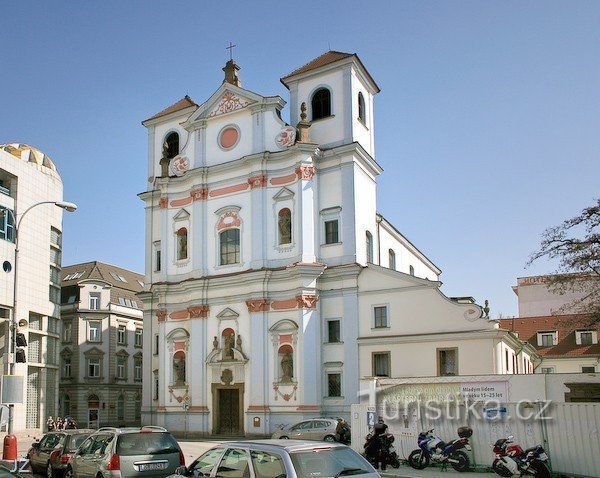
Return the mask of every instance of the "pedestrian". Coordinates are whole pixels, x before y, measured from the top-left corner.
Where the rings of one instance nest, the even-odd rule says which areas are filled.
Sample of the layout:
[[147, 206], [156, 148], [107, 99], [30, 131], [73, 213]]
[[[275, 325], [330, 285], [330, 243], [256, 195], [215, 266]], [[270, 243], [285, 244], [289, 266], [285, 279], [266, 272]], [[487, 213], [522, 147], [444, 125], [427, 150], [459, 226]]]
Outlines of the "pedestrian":
[[59, 431], [64, 429], [63, 421], [61, 417], [59, 415], [56, 419], [55, 426], [55, 430], [59, 430]]
[[55, 430], [55, 426], [56, 426], [52, 416], [49, 416], [46, 422], [47, 428], [48, 431], [50, 432]]
[[65, 430], [74, 429], [78, 428], [77, 427], [77, 425], [73, 418], [71, 416], [67, 416], [65, 420], [64, 427]]

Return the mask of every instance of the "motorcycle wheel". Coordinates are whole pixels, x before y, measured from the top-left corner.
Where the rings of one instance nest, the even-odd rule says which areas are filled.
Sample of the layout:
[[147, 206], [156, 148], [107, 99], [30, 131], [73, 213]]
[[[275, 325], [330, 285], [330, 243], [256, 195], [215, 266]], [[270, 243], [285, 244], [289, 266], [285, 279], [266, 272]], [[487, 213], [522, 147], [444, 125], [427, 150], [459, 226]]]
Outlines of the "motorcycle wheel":
[[460, 451], [456, 451], [450, 455], [450, 459], [457, 460], [457, 463], [451, 462], [451, 466], [458, 472], [463, 473], [469, 470], [470, 463], [468, 457], [465, 452]]
[[390, 463], [390, 464], [393, 468], [398, 469], [400, 466], [400, 462], [398, 458], [397, 457], [393, 457]]
[[551, 474], [547, 466], [544, 462], [538, 460], [534, 460], [531, 464], [529, 468], [529, 472], [530, 472], [537, 478], [550, 478]]
[[493, 461], [492, 467], [493, 471], [500, 476], [508, 478], [508, 477], [512, 477], [512, 473], [503, 465], [501, 459], [497, 459]]
[[411, 467], [418, 470], [422, 470], [428, 466], [430, 461], [429, 456], [423, 453], [424, 452], [420, 449], [412, 451], [408, 458], [408, 461]]

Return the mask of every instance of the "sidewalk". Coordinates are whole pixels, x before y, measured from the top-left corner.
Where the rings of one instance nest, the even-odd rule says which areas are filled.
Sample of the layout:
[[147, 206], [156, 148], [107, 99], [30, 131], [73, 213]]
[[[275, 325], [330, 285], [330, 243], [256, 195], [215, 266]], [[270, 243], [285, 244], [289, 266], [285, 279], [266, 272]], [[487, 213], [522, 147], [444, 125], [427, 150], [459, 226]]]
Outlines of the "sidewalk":
[[449, 467], [444, 471], [438, 467], [429, 467], [423, 470], [416, 470], [407, 465], [402, 464], [399, 469], [388, 467], [385, 472], [380, 472], [380, 475], [385, 478], [451, 478], [461, 476], [472, 476], [472, 478], [490, 478], [499, 476], [494, 473], [479, 473], [475, 472], [463, 473], [458, 472]]

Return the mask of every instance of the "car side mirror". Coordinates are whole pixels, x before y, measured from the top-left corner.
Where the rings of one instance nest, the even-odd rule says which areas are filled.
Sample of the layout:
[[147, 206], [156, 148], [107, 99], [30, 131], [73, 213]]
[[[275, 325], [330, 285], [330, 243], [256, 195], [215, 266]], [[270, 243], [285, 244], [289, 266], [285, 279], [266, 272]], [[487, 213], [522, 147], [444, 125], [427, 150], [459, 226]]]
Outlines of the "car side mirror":
[[40, 445], [39, 442], [34, 442], [31, 446], [32, 448], [37, 449], [41, 446]]
[[176, 467], [175, 474], [182, 476], [186, 476], [188, 474], [188, 470], [186, 466], [181, 466], [177, 468]]

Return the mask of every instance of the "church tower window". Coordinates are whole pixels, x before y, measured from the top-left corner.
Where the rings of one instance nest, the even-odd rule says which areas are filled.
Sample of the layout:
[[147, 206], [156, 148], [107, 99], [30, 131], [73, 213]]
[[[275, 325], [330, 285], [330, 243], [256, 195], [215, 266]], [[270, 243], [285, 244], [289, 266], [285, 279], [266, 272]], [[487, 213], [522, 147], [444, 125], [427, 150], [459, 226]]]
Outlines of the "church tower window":
[[364, 123], [366, 122], [365, 109], [365, 104], [364, 97], [361, 91], [358, 94], [358, 119]]
[[177, 242], [177, 260], [184, 260], [188, 258], [188, 234], [187, 229], [182, 227], [178, 230], [176, 234]]
[[167, 136], [163, 145], [163, 150], [164, 156], [168, 159], [173, 158], [179, 154], [179, 133], [173, 132]]
[[331, 95], [330, 91], [326, 88], [320, 88], [314, 93], [311, 101], [312, 113], [312, 121], [326, 117], [331, 116]]
[[228, 229], [221, 232], [219, 236], [220, 248], [220, 265], [236, 264], [240, 262], [240, 229]]
[[287, 244], [291, 244], [292, 240], [292, 229], [291, 212], [289, 208], [284, 208], [279, 211], [278, 216], [279, 245]]
[[396, 268], [396, 257], [395, 252], [391, 249], [389, 249], [389, 268], [395, 270]]
[[409, 271], [410, 275], [413, 276], [415, 275], [415, 271], [413, 266], [411, 265], [410, 264]]
[[373, 263], [373, 239], [371, 234], [368, 230], [366, 233], [366, 242], [367, 262], [369, 263]]

